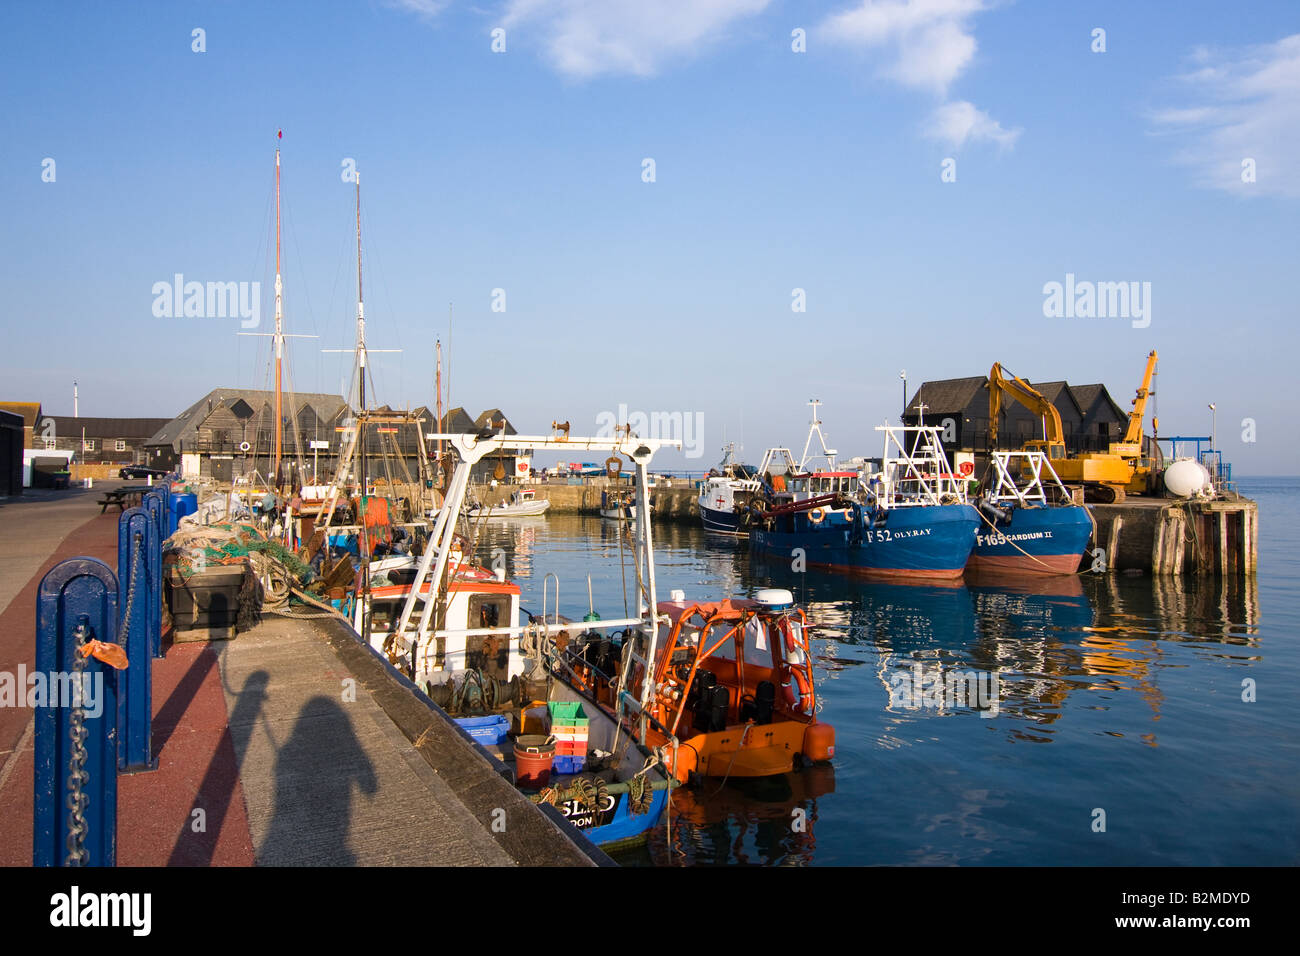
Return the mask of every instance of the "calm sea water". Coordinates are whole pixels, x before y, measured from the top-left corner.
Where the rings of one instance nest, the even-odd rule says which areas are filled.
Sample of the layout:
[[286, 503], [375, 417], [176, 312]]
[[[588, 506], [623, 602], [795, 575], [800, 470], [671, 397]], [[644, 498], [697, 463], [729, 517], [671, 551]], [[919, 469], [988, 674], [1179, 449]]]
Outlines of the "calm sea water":
[[[677, 791], [670, 826], [660, 826], [645, 847], [618, 856], [624, 865], [866, 865], [871, 864], [1294, 865], [1300, 857], [1300, 478], [1242, 480], [1238, 488], [1261, 505], [1259, 572], [1255, 581], [1153, 580], [1150, 576], [1082, 575], [1029, 588], [967, 584], [948, 588], [867, 583], [828, 573], [795, 574], [785, 565], [752, 561], [746, 544], [686, 527], [656, 525], [659, 594], [678, 588], [699, 599], [746, 595], [767, 585], [791, 588], [819, 629], [814, 644], [822, 719], [836, 726], [837, 750], [833, 767], [816, 767], [771, 780], [714, 782], [694, 792]], [[619, 538], [611, 521], [555, 516], [491, 525], [481, 548], [502, 547], [530, 611], [541, 611], [544, 574], [559, 576], [561, 612], [577, 618], [587, 611], [589, 573], [594, 607], [607, 618], [624, 614]], [[948, 674], [981, 678], [997, 706], [932, 690]], [[929, 700], [911, 698], [918, 677]], [[635, 587], [629, 562], [627, 594]]]

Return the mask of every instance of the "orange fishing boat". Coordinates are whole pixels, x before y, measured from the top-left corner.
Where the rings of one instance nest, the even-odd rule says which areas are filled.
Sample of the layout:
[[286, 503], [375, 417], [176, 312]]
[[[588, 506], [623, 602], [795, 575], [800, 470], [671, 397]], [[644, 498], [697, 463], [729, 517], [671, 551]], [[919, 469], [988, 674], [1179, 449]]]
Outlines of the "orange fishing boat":
[[[752, 598], [702, 602], [687, 601], [681, 591], [672, 592], [672, 600], [657, 604], [659, 626], [652, 663], [643, 657], [643, 637], [627, 638], [618, 653], [618, 675], [609, 674], [610, 648], [574, 640], [565, 650], [565, 664], [603, 708], [635, 726], [644, 720], [648, 741], [665, 749], [667, 762], [675, 777], [684, 784], [694, 777], [760, 777], [788, 773], [801, 764], [827, 762], [834, 757], [834, 727], [817, 719], [817, 702], [804, 612], [796, 607], [789, 590], [764, 589]], [[638, 713], [624, 704], [644, 699], [650, 704]]]

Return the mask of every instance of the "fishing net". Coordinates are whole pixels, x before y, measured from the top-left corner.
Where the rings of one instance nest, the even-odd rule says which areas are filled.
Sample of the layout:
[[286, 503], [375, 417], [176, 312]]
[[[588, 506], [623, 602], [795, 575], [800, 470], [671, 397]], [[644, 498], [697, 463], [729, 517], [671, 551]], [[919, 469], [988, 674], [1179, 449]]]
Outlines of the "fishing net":
[[[184, 580], [212, 565], [237, 565], [247, 563], [264, 579], [270, 572], [294, 586], [305, 587], [312, 583], [315, 576], [313, 569], [292, 550], [278, 541], [268, 540], [260, 530], [249, 523], [230, 522], [177, 531], [164, 545], [164, 563], [177, 571]], [[250, 556], [256, 556], [257, 560], [250, 562]]]

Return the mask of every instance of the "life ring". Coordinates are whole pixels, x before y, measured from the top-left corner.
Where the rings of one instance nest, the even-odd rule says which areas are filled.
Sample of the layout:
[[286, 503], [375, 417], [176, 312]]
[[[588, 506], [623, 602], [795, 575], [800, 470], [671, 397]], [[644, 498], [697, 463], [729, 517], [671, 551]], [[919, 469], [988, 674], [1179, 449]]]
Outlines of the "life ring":
[[809, 521], [814, 524], [820, 524], [826, 518], [827, 509], [823, 507], [819, 507], [810, 511], [808, 515]]
[[792, 663], [791, 658], [797, 655], [806, 663], [806, 655], [795, 640], [789, 618], [782, 620], [779, 625], [783, 637], [786, 679], [781, 688], [788, 707], [797, 712], [810, 715], [812, 711], [812, 688], [802, 666]]
[[250, 450], [251, 446], [249, 442], [245, 441], [242, 441], [239, 446], [239, 451], [246, 453]]
[[974, 464], [970, 461], [963, 461], [958, 466], [958, 472], [964, 476], [970, 476], [974, 470]]

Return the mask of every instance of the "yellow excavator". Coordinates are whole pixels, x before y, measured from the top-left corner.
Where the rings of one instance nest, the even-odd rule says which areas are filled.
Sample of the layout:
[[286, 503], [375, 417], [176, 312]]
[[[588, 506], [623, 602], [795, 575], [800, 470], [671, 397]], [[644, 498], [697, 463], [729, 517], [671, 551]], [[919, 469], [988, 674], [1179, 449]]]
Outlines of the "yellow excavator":
[[[1142, 384], [1137, 390], [1127, 428], [1120, 441], [1110, 443], [1107, 452], [1090, 452], [1071, 457], [1067, 456], [1061, 419], [1058, 411], [1045, 397], [1024, 380], [1004, 371], [999, 363], [994, 363], [989, 376], [989, 448], [997, 448], [998, 423], [1004, 394], [1022, 404], [1042, 420], [1044, 438], [1026, 441], [1025, 449], [1044, 452], [1063, 483], [1081, 485], [1092, 500], [1108, 503], [1122, 501], [1127, 493], [1144, 494], [1152, 491], [1158, 464], [1143, 456], [1143, 419], [1147, 400], [1151, 394], [1151, 382], [1158, 355], [1153, 349], [1149, 354]], [[1158, 422], [1153, 418], [1153, 429], [1158, 432]]]

